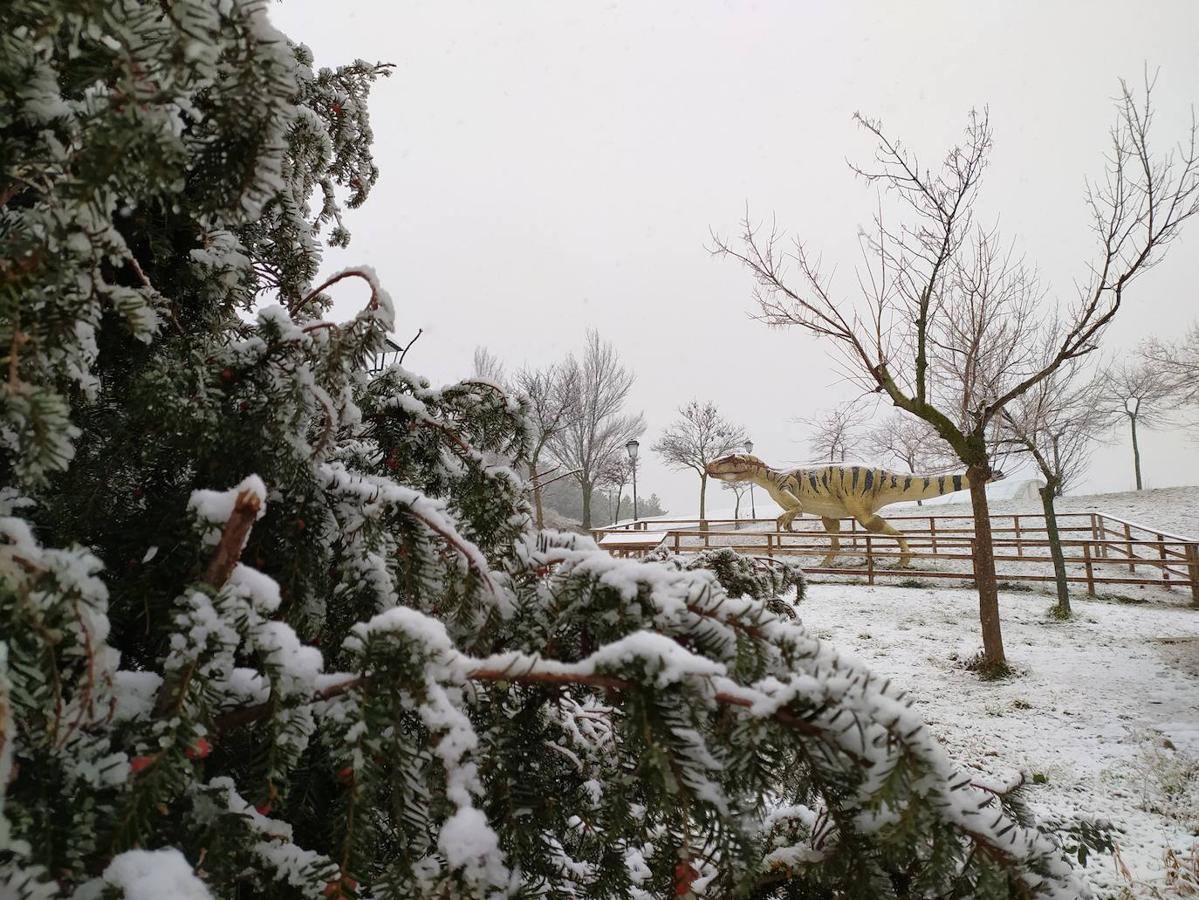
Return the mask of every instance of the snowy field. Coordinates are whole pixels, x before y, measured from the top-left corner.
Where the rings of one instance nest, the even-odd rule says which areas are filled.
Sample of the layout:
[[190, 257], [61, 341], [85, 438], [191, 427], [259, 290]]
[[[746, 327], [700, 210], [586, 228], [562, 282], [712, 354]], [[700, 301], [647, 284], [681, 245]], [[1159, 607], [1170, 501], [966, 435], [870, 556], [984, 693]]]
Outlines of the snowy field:
[[1171, 606], [1075, 600], [1075, 620], [1061, 624], [1046, 617], [1047, 598], [1034, 592], [1001, 594], [1005, 645], [1018, 676], [1000, 682], [983, 682], [961, 666], [980, 649], [976, 594], [967, 589], [927, 589], [814, 583], [800, 609], [801, 618], [815, 634], [867, 662], [876, 672], [896, 677], [912, 692], [931, 727], [958, 760], [997, 780], [1024, 771], [1030, 780], [1027, 798], [1038, 815], [1106, 819], [1117, 827], [1116, 844], [1128, 875], [1121, 875], [1112, 856], [1093, 857], [1085, 868], [1100, 897], [1175, 896], [1164, 889], [1167, 849], [1190, 858], [1199, 839], [1199, 611]]

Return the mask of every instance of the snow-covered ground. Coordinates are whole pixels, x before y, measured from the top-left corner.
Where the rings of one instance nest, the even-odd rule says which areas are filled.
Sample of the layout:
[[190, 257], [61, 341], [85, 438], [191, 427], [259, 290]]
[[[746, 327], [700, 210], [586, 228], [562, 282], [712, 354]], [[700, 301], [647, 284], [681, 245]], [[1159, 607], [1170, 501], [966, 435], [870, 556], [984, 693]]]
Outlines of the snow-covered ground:
[[[1003, 591], [1001, 609], [1007, 655], [1019, 674], [1004, 681], [984, 682], [962, 665], [980, 650], [977, 595], [966, 586], [901, 587], [840, 582], [814, 578], [799, 611], [808, 627], [843, 651], [860, 657], [877, 673], [898, 678], [916, 698], [931, 727], [958, 760], [999, 781], [1021, 770], [1029, 776], [1028, 802], [1042, 818], [1107, 820], [1114, 826], [1119, 858], [1106, 854], [1092, 857], [1084, 870], [1101, 898], [1194, 896], [1167, 886], [1168, 852], [1191, 868], [1199, 895], [1199, 610], [1188, 607], [1189, 593], [1120, 587], [1118, 594], [1141, 602], [1088, 599], [1080, 585], [1073, 586], [1074, 620], [1062, 624], [1046, 615], [1052, 599], [1041, 591]], [[1069, 497], [1058, 501], [1059, 511], [1099, 512], [1185, 536], [1199, 536], [1199, 486]], [[1036, 494], [1018, 499], [994, 497], [993, 513], [1041, 512]], [[969, 514], [968, 504], [936, 504], [936, 514]], [[759, 517], [775, 514], [769, 502], [757, 504]], [[897, 515], [913, 512], [898, 505], [887, 508]], [[724, 517], [725, 510], [711, 511], [710, 518]]]
[[[915, 697], [932, 728], [959, 761], [998, 779], [1023, 770], [1030, 778], [1028, 800], [1038, 815], [1109, 820], [1117, 829], [1115, 837], [1121, 859], [1137, 885], [1126, 895], [1152, 897], [1164, 885], [1167, 849], [1189, 859], [1199, 845], [1199, 610], [1170, 606], [1075, 600], [1075, 620], [1062, 624], [1047, 617], [1045, 596], [1022, 592], [1001, 594], [1006, 653], [1020, 674], [1008, 680], [984, 683], [961, 665], [980, 648], [976, 593], [964, 588], [926, 589], [825, 583], [811, 585], [799, 613], [808, 627], [843, 651], [857, 655], [879, 673], [900, 679]], [[1091, 858], [1085, 870], [1101, 896], [1112, 897], [1130, 885], [1110, 855]]]

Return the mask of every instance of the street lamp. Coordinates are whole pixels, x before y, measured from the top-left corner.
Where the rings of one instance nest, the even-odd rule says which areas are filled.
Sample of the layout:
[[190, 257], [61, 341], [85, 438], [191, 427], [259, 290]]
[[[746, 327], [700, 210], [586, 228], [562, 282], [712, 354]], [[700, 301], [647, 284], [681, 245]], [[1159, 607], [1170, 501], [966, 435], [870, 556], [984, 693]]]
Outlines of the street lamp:
[[636, 528], [636, 523], [638, 516], [637, 485], [636, 476], [637, 460], [639, 447], [639, 443], [635, 438], [629, 440], [625, 446], [631, 463], [632, 471], [633, 499], [633, 512], [634, 528]]
[[[751, 480], [750, 483], [751, 513], [751, 518], [756, 519], [756, 510], [754, 504], [753, 482]], [[754, 446], [752, 440], [747, 439], [744, 446], [746, 453], [752, 455]]]

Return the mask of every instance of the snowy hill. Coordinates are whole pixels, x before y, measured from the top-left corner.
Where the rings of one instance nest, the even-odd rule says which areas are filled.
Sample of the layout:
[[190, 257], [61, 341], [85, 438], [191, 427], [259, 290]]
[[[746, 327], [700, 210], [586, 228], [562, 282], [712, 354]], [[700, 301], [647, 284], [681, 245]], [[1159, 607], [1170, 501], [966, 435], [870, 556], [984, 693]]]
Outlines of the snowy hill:
[[[1060, 512], [1100, 512], [1137, 523], [1162, 529], [1180, 536], [1199, 539], [1199, 486], [1183, 486], [1136, 491], [1068, 496], [1057, 499], [1054, 507]], [[1040, 513], [1042, 508], [1040, 498], [1034, 493], [1031, 498], [1005, 499], [996, 496], [991, 503], [992, 513]], [[953, 499], [937, 507], [938, 514], [968, 514], [970, 509], [967, 496], [955, 494], [940, 499]], [[897, 504], [887, 508], [897, 510], [904, 505]], [[1004, 482], [996, 482], [996, 488]]]

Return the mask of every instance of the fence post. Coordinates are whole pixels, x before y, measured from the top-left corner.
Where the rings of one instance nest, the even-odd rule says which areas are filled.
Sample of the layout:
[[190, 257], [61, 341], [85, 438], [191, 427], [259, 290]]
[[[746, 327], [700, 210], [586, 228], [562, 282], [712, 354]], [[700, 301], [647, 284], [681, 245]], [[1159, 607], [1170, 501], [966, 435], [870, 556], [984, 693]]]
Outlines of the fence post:
[[1089, 596], [1095, 596], [1095, 587], [1093, 577], [1093, 572], [1091, 546], [1091, 542], [1088, 541], [1083, 543], [1083, 552], [1087, 583], [1087, 591]]
[[1162, 564], [1161, 568], [1163, 584], [1168, 588], [1170, 579], [1169, 575], [1167, 555], [1163, 534], [1158, 533], [1157, 537], [1159, 549], [1159, 553]]
[[874, 569], [874, 561], [872, 549], [872, 541], [871, 537], [868, 533], [865, 538], [868, 584], [875, 584]]
[[1192, 607], [1199, 607], [1199, 544], [1189, 542], [1186, 546], [1186, 554], [1191, 585], [1192, 599]]
[[852, 518], [851, 519], [851, 546], [856, 550], [858, 545], [857, 534], [857, 520]]
[[766, 534], [767, 546], [767, 553], [768, 557], [773, 558], [773, 535], [769, 533]]
[[[1127, 553], [1130, 560], [1135, 558], [1132, 545], [1131, 528], [1130, 524], [1124, 523], [1124, 531], [1126, 542]], [[1129, 562], [1129, 571], [1134, 574], [1136, 570], [1135, 562]]]
[[936, 534], [935, 517], [929, 515], [929, 528], [931, 536], [931, 549], [933, 553], [937, 553], [938, 547]]
[[1023, 555], [1023, 551], [1022, 536], [1020, 522], [1020, 515], [1013, 515], [1014, 525], [1016, 544], [1017, 556], [1022, 557]]
[[677, 555], [680, 550], [680, 532], [675, 530], [674, 535], [674, 551]]

